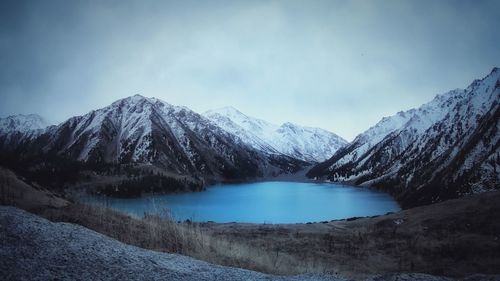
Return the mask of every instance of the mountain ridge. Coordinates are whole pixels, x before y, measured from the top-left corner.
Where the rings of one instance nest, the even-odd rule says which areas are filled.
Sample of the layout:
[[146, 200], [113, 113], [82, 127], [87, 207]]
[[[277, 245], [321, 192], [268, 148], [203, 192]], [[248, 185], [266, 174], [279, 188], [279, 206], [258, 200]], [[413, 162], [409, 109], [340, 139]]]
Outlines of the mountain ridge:
[[[482, 191], [472, 185], [473, 177], [485, 178], [476, 182], [485, 190], [498, 189], [499, 174], [496, 170], [500, 168], [500, 163], [494, 159], [498, 158], [499, 151], [498, 116], [498, 101], [500, 97], [500, 71], [496, 67], [485, 78], [475, 80], [464, 90], [453, 90], [437, 96], [431, 101], [418, 108], [398, 113], [393, 116], [384, 118], [371, 128], [357, 136], [353, 142], [336, 153], [328, 160], [312, 168], [308, 173], [308, 177], [335, 181], [348, 182], [358, 185], [375, 186], [391, 193], [406, 207], [431, 203]], [[465, 165], [468, 160], [469, 170], [482, 170], [481, 174], [465, 176], [465, 172], [461, 167]], [[461, 161], [459, 155], [469, 150], [474, 151], [475, 155], [463, 156]], [[487, 160], [489, 167], [483, 167], [482, 160]], [[475, 144], [466, 145], [469, 140], [476, 140]], [[473, 148], [480, 144], [483, 149]], [[474, 131], [485, 126], [481, 132]], [[461, 162], [452, 167], [450, 163]], [[480, 140], [488, 139], [488, 143]]]
[[18, 114], [16, 115], [11, 115], [4, 118], [0, 118], [0, 148], [7, 148], [25, 140], [29, 140], [35, 138], [44, 132], [45, 129], [51, 125], [43, 119], [40, 115], [34, 114]]
[[[270, 153], [250, 147], [237, 136], [227, 132], [208, 119], [186, 107], [172, 105], [155, 98], [147, 98], [140, 95], [135, 95], [113, 102], [112, 104], [80, 116], [74, 116], [59, 124], [42, 129], [32, 136], [22, 135], [16, 131], [10, 132], [0, 131], [0, 138], [2, 162], [5, 166], [14, 165], [28, 174], [42, 174], [44, 178], [57, 177], [66, 177], [57, 174], [66, 173], [64, 165], [74, 168], [66, 174], [73, 174], [76, 180], [83, 178], [80, 170], [84, 170], [83, 165], [94, 174], [98, 173], [100, 177], [113, 176], [118, 177], [114, 183], [106, 185], [105, 189], [112, 194], [121, 188], [126, 190], [122, 194], [129, 194], [132, 187], [142, 185], [132, 175], [138, 175], [145, 180], [153, 180], [163, 188], [170, 188], [168, 183], [173, 177], [179, 186], [192, 185], [185, 181], [196, 182], [197, 186], [223, 181], [244, 181], [292, 173], [304, 168], [308, 163], [280, 153]], [[12, 133], [18, 137], [12, 138]]]
[[268, 122], [258, 118], [251, 117], [241, 112], [233, 107], [225, 107], [218, 109], [210, 110], [202, 114], [230, 133], [241, 135], [243, 140], [248, 144], [254, 147], [261, 148], [270, 152], [278, 152], [299, 159], [310, 162], [319, 162], [325, 160], [326, 155], [330, 155], [343, 146], [347, 144], [345, 140], [336, 134], [320, 128], [308, 127], [288, 122], [278, 125]]

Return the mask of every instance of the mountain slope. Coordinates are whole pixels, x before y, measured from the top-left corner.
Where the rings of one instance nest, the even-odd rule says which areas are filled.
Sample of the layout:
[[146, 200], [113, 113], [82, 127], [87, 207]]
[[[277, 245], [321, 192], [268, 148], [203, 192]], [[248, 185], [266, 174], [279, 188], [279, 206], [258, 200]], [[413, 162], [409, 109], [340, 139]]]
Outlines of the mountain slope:
[[332, 155], [336, 151], [347, 143], [345, 140], [335, 134], [319, 128], [314, 128], [301, 126], [287, 122], [279, 126], [256, 118], [250, 117], [231, 107], [226, 107], [220, 109], [207, 111], [203, 115], [217, 124], [226, 131], [239, 137], [245, 143], [259, 150], [265, 151], [269, 153], [281, 153], [299, 159], [310, 162], [315, 162], [324, 161], [328, 155]]
[[499, 69], [495, 68], [488, 76], [481, 80], [475, 80], [466, 90], [454, 90], [442, 95], [438, 95], [435, 99], [417, 109], [413, 109], [384, 119], [373, 127], [358, 136], [351, 144], [337, 152], [333, 157], [310, 170], [308, 177], [323, 178], [335, 181], [345, 181], [360, 185], [376, 186], [390, 192], [396, 196], [404, 207], [430, 203], [469, 194], [498, 188], [500, 163], [499, 158], [499, 106], [500, 94]]
[[40, 116], [35, 114], [31, 114], [27, 115], [20, 114], [16, 115], [9, 116], [5, 118], [0, 118], [0, 148], [7, 148], [11, 146], [15, 145], [19, 142], [28, 139], [32, 139], [43, 133], [44, 129], [50, 125]]
[[13, 151], [19, 155], [43, 158], [49, 154], [100, 167], [105, 164], [118, 165], [142, 165], [153, 166], [174, 175], [181, 175], [210, 181], [231, 180], [241, 180], [292, 172], [301, 169], [306, 163], [281, 154], [267, 154], [248, 146], [204, 117], [184, 107], [174, 106], [154, 98], [147, 98], [137, 95], [114, 102], [109, 106], [93, 111], [85, 115], [73, 117], [58, 125], [49, 127], [36, 137], [22, 140]]
[[9, 116], [5, 118], [0, 118], [0, 133], [4, 133], [16, 131], [21, 132], [25, 132], [32, 131], [45, 128], [49, 125], [41, 116], [34, 114], [25, 115], [21, 114]]

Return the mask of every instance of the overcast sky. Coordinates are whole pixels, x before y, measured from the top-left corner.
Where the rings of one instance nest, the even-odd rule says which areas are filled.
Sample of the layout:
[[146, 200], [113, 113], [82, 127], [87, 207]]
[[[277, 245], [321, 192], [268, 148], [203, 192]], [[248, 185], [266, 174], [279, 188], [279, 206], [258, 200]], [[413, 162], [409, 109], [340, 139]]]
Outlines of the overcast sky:
[[474, 79], [487, 75], [494, 66], [500, 66], [500, 1], [402, 1], [149, 1], [2, 1], [0, 8], [0, 116], [22, 113], [38, 113], [51, 122], [59, 122], [71, 116], [84, 114], [91, 110], [106, 106], [118, 99], [138, 93], [177, 105], [184, 105], [198, 112], [225, 106], [232, 106], [247, 114], [276, 123], [291, 122], [328, 129], [350, 140], [386, 116], [421, 105], [440, 93], [456, 88], [464, 88]]

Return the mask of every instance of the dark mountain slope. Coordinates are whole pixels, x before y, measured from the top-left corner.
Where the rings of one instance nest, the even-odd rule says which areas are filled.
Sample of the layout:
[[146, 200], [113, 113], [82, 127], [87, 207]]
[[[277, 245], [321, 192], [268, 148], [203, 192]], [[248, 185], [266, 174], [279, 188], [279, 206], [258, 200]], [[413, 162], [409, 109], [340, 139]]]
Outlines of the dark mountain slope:
[[392, 193], [405, 208], [500, 188], [499, 161], [499, 129], [500, 70], [496, 67], [486, 78], [474, 81], [466, 90], [455, 90], [438, 96], [432, 101], [417, 109], [413, 109], [382, 120], [376, 125], [357, 137], [350, 145], [340, 150], [329, 160], [316, 166], [308, 173], [310, 177], [349, 182], [360, 185], [374, 186]]
[[174, 106], [154, 98], [147, 98], [137, 95], [114, 102], [111, 106], [94, 111], [82, 116], [73, 117], [57, 126], [51, 126], [34, 135], [19, 138], [1, 151], [3, 158], [17, 161], [30, 160], [28, 166], [47, 166], [47, 162], [68, 161], [82, 163], [87, 169], [100, 172], [104, 166], [107, 173], [113, 167], [125, 165], [135, 167], [147, 167], [148, 173], [152, 170], [175, 177], [187, 177], [200, 183], [208, 181], [239, 181], [297, 171], [307, 163], [279, 153], [272, 154], [257, 150], [241, 142], [237, 137], [225, 131], [206, 118], [184, 107]]

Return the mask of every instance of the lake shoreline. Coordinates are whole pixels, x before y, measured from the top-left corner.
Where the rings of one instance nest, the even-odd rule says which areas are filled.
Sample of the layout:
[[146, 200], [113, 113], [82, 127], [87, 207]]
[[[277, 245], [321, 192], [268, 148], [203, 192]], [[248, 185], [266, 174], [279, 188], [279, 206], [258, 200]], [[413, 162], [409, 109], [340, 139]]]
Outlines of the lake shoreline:
[[[62, 204], [56, 200], [40, 200], [40, 196], [32, 197], [37, 191], [11, 173], [1, 175], [9, 179], [8, 189], [25, 191], [21, 194], [10, 192], [9, 204], [24, 207], [29, 211], [55, 222], [78, 224], [128, 244], [157, 251], [175, 253], [222, 265], [281, 275], [300, 274], [306, 272], [316, 272], [363, 281], [373, 275], [400, 272], [417, 272], [459, 278], [466, 277], [476, 273], [489, 274], [500, 274], [500, 235], [499, 206], [500, 192], [489, 192], [374, 217], [359, 218], [311, 223], [283, 224], [241, 223], [198, 223], [188, 222], [178, 223], [152, 216], [139, 219], [109, 209], [89, 206], [73, 202]], [[57, 194], [46, 194], [51, 198], [58, 198]], [[29, 199], [29, 206], [22, 203]], [[479, 278], [466, 280], [483, 280]]]
[[270, 223], [274, 224], [318, 222], [378, 215], [399, 211], [401, 209], [395, 200], [389, 195], [381, 191], [365, 189], [354, 189], [348, 186], [330, 183], [279, 181], [263, 181], [263, 182], [220, 184], [209, 187], [205, 192], [156, 195], [128, 199], [93, 196], [82, 198], [82, 202], [111, 208], [140, 218], [146, 214], [160, 214], [164, 216], [171, 216], [180, 222], [186, 220], [200, 222], [213, 221], [219, 223], [237, 222], [258, 223]]

